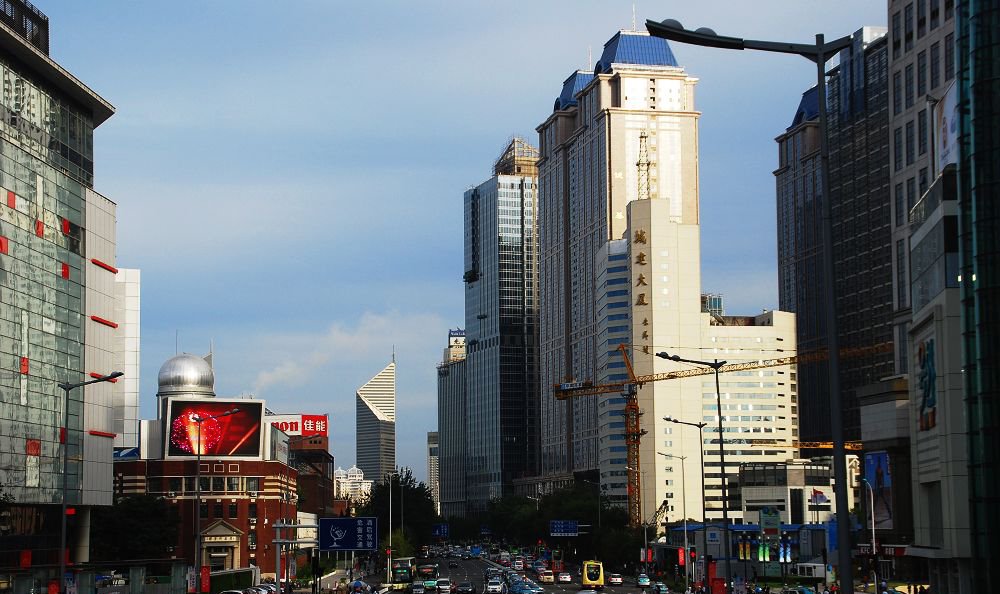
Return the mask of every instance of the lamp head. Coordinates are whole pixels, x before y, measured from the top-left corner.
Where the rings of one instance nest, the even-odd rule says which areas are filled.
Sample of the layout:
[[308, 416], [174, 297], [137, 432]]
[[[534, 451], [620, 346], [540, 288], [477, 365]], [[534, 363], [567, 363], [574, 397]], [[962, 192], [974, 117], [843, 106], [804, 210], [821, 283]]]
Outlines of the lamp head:
[[680, 361], [680, 357], [677, 355], [671, 355], [664, 351], [663, 352], [655, 353], [657, 357], [669, 360]]
[[120, 371], [115, 371], [110, 374], [104, 378], [108, 380], [113, 379], [124, 376], [124, 372]]

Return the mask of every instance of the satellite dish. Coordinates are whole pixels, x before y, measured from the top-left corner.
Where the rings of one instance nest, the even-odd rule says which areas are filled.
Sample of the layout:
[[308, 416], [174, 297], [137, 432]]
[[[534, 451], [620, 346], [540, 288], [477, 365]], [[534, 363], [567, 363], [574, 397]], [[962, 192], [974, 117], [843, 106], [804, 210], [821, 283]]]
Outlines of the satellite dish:
[[704, 35], [717, 36], [716, 32], [710, 28], [706, 27], [701, 27], [696, 30], [696, 33], [699, 33]]
[[661, 22], [663, 26], [680, 30], [684, 30], [683, 25], [678, 21], [674, 19], [666, 19]]

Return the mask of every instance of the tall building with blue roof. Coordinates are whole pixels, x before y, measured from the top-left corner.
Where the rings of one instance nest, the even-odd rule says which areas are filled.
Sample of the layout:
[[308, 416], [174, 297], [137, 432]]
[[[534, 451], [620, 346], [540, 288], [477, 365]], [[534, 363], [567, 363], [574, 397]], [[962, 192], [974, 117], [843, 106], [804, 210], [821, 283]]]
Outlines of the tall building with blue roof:
[[[698, 112], [694, 103], [695, 80], [680, 67], [667, 41], [640, 32], [620, 31], [608, 41], [592, 72], [576, 71], [564, 80], [551, 115], [539, 127], [539, 266], [541, 413], [541, 488], [556, 488], [588, 476], [598, 476], [603, 501], [615, 505], [629, 504], [629, 454], [625, 439], [624, 394], [618, 392], [556, 400], [554, 384], [585, 380], [605, 384], [628, 380], [628, 371], [618, 345], [625, 344], [637, 376], [677, 371], [681, 364], [655, 356], [662, 351], [700, 360], [716, 355], [736, 363], [777, 357], [785, 349], [795, 349], [794, 316], [786, 312], [767, 312], [753, 316], [728, 316], [702, 310], [698, 162]], [[669, 522], [679, 520], [685, 508], [690, 518], [718, 519], [722, 509], [722, 476], [736, 482], [741, 462], [788, 458], [796, 424], [795, 390], [788, 380], [792, 370], [788, 366], [743, 373], [748, 377], [728, 379], [723, 416], [727, 452], [724, 473], [718, 457], [719, 431], [707, 426], [702, 434], [663, 420], [667, 416], [691, 422], [719, 420], [713, 380], [705, 375], [642, 384], [637, 390], [642, 437], [638, 461], [639, 495], [633, 512], [649, 523], [658, 509]], [[702, 507], [700, 481], [683, 481], [684, 465], [679, 459], [666, 460], [658, 454], [685, 457], [689, 479], [700, 474], [696, 464], [704, 453], [707, 506]], [[730, 491], [730, 518], [741, 519], [739, 493]]]

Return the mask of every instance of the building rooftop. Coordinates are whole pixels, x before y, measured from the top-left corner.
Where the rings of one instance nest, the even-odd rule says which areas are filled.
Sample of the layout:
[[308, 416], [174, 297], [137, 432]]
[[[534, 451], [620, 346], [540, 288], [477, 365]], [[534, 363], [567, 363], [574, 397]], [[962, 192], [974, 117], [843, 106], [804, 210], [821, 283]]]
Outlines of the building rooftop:
[[814, 86], [803, 93], [798, 107], [792, 122], [788, 129], [789, 130], [806, 121], [817, 119], [819, 114], [818, 93], [817, 87]]
[[645, 31], [618, 31], [605, 45], [603, 53], [594, 70], [595, 74], [611, 73], [613, 64], [624, 64], [648, 66], [658, 66], [679, 67], [679, 66], [666, 39], [651, 36]]
[[594, 79], [594, 74], [588, 71], [578, 70], [572, 74], [564, 81], [562, 90], [555, 102], [554, 110], [563, 110], [577, 105], [576, 94], [583, 90], [590, 81]]

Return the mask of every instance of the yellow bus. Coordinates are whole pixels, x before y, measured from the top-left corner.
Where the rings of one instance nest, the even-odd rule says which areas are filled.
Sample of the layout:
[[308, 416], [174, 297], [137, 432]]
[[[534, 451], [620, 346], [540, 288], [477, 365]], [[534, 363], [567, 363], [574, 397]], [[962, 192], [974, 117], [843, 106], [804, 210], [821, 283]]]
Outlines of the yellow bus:
[[583, 562], [581, 574], [581, 584], [583, 588], [603, 589], [605, 581], [602, 562], [594, 560], [588, 560]]

